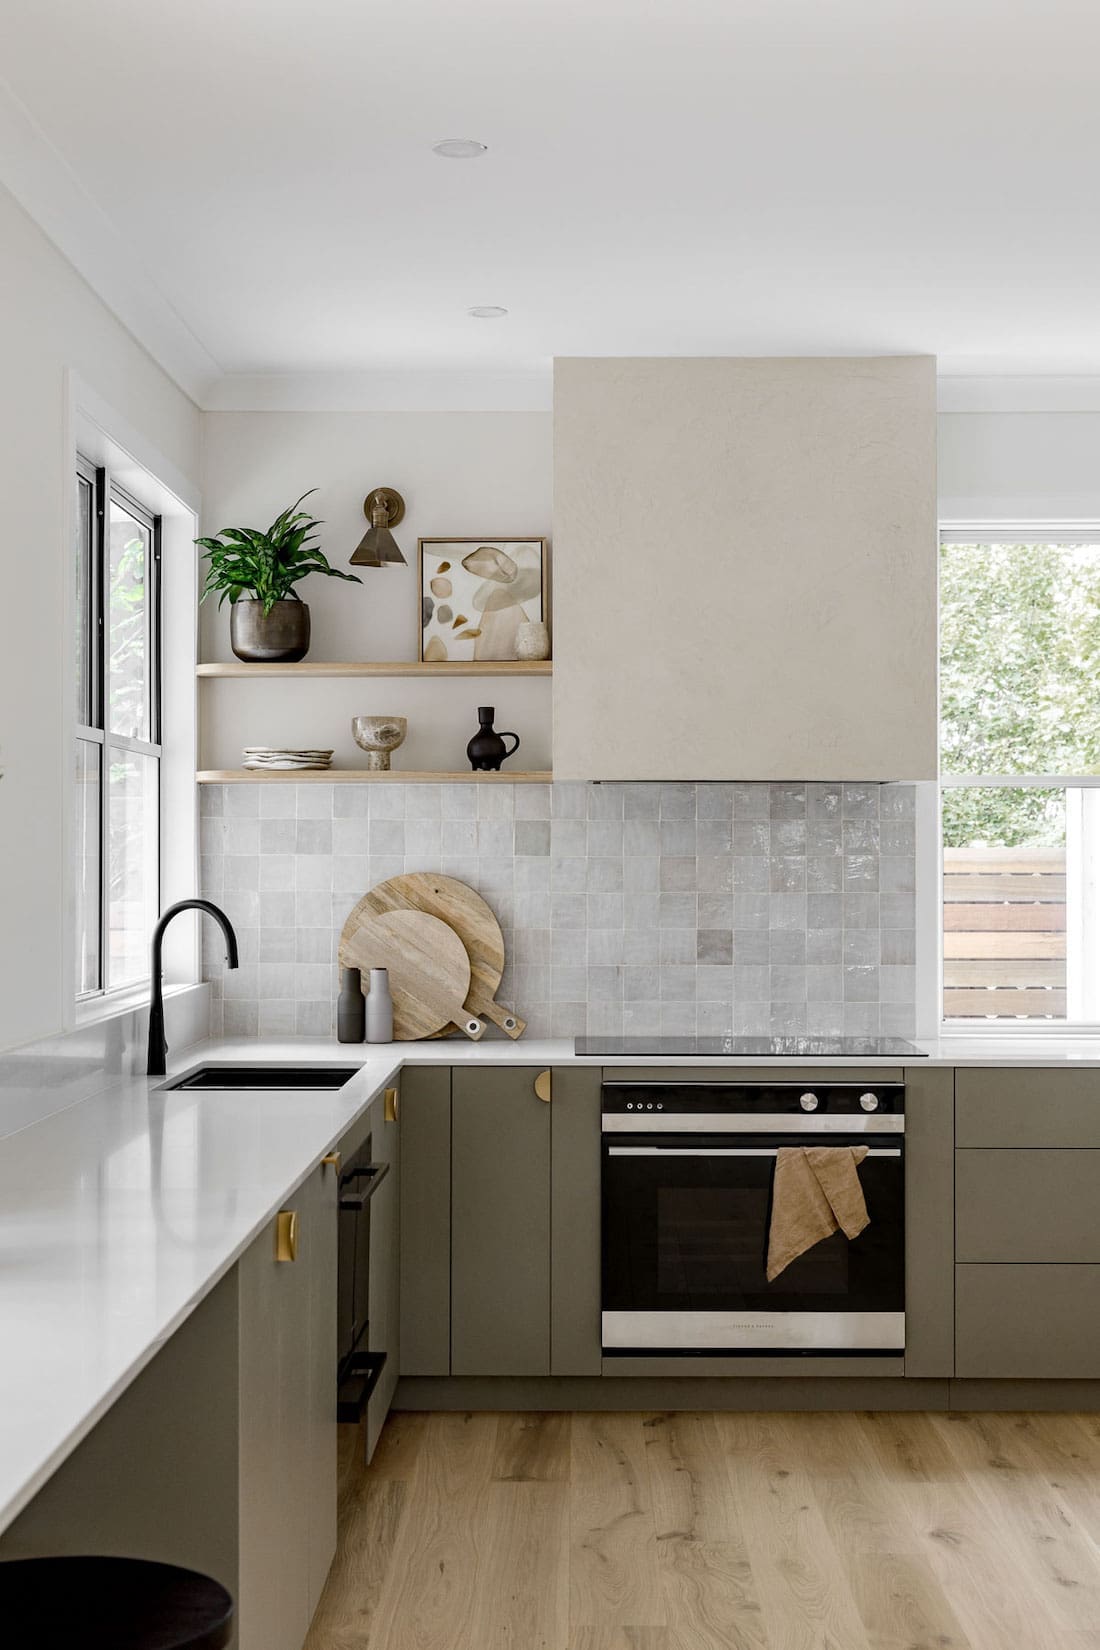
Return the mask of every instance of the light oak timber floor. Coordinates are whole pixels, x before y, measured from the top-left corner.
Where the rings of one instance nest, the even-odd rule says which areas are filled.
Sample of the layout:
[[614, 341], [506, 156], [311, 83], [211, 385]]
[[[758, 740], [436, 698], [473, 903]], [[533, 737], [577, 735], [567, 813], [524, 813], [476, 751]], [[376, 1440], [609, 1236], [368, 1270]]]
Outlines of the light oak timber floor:
[[397, 1413], [390, 1417], [370, 1468], [363, 1467], [360, 1433], [342, 1428], [340, 1546], [305, 1650], [1100, 1650], [1100, 1416], [1035, 1414], [575, 1414]]

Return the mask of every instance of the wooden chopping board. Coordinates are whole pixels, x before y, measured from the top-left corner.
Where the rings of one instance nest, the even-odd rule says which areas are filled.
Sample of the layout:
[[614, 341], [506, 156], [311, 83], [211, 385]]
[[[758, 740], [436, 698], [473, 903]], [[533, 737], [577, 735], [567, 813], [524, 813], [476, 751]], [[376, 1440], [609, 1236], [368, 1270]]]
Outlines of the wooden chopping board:
[[471, 971], [470, 987], [465, 1006], [471, 1014], [489, 1019], [514, 1040], [526, 1029], [526, 1023], [494, 1002], [506, 961], [500, 924], [488, 903], [474, 890], [457, 879], [425, 872], [401, 875], [379, 884], [359, 901], [344, 925], [341, 947], [359, 925], [374, 915], [401, 910], [418, 910], [440, 919], [459, 935], [469, 959]]
[[464, 1008], [470, 987], [470, 962], [461, 938], [443, 921], [424, 912], [408, 909], [371, 914], [349, 934], [347, 924], [340, 945], [340, 965], [360, 968], [365, 980], [371, 967], [387, 968], [394, 1013], [394, 1036], [396, 1040], [418, 1040], [434, 1036], [452, 1023], [474, 1041], [483, 1036], [484, 1024]]

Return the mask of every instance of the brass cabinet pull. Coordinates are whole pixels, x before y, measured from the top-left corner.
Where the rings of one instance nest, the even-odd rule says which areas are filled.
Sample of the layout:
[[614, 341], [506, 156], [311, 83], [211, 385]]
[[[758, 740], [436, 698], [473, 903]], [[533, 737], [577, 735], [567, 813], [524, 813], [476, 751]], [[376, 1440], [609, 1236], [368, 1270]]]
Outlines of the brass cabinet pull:
[[534, 1082], [534, 1091], [537, 1097], [543, 1102], [550, 1103], [552, 1096], [552, 1085], [551, 1072], [548, 1068], [537, 1075]]
[[388, 1123], [396, 1122], [398, 1115], [398, 1088], [385, 1088], [384, 1095], [384, 1121]]
[[332, 1167], [339, 1171], [341, 1163], [341, 1156], [338, 1150], [324, 1156], [321, 1161], [323, 1167]]
[[298, 1255], [299, 1231], [299, 1216], [297, 1211], [284, 1210], [278, 1213], [276, 1221], [276, 1262], [294, 1262]]

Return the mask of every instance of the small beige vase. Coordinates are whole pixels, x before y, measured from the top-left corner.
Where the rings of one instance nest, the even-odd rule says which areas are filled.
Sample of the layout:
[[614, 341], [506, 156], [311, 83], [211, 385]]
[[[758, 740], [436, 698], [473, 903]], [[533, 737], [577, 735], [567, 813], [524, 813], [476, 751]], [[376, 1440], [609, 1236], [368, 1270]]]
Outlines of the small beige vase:
[[534, 662], [547, 660], [550, 656], [550, 639], [547, 624], [537, 621], [529, 621], [520, 624], [517, 628], [515, 638], [515, 656], [518, 661]]

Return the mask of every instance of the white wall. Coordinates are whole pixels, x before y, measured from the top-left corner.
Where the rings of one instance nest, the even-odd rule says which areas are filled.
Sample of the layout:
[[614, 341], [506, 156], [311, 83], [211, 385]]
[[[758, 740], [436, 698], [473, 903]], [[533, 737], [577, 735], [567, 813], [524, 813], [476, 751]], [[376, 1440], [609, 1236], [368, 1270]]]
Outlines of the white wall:
[[188, 478], [199, 474], [199, 412], [130, 336], [6, 192], [0, 189], [0, 240], [3, 280], [0, 301], [0, 358], [4, 362], [0, 406], [0, 489], [5, 515], [2, 546], [4, 638], [0, 651], [0, 948], [0, 1048], [59, 1032], [71, 1017], [65, 982], [69, 944], [66, 790], [72, 755], [69, 692], [73, 646], [69, 626], [71, 439], [66, 376], [71, 369]]
[[939, 413], [939, 506], [941, 520], [1071, 520], [1100, 522], [1100, 411], [1052, 412], [1015, 412]]
[[[551, 419], [546, 413], [418, 413], [230, 412], [205, 415], [202, 483], [204, 534], [230, 525], [264, 525], [310, 486], [319, 489], [307, 503], [324, 522], [320, 545], [334, 566], [361, 573], [360, 587], [314, 575], [299, 588], [311, 608], [313, 660], [409, 660], [417, 658], [419, 618], [417, 548], [418, 536], [549, 536], [551, 523]], [[497, 679], [209, 680], [202, 684], [201, 764], [209, 768], [239, 768], [244, 744], [296, 744], [334, 748], [338, 767], [364, 764], [349, 732], [352, 714], [399, 714], [409, 719], [408, 741], [394, 756], [394, 767], [456, 771], [466, 767], [465, 745], [477, 728], [476, 707], [488, 701], [498, 709], [497, 726], [519, 732], [523, 746], [512, 766], [538, 770], [550, 766], [550, 680]], [[349, 559], [364, 531], [363, 498], [375, 485], [392, 485], [406, 498], [407, 514], [395, 534], [408, 566], [350, 570]], [[202, 658], [230, 660], [229, 611], [210, 600], [202, 610]]]

